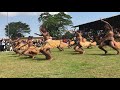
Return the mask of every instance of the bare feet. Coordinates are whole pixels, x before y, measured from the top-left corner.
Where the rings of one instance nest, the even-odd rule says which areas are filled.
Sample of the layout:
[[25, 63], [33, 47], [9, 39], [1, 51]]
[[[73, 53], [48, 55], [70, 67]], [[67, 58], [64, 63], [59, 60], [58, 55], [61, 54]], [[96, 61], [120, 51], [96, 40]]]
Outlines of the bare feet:
[[80, 54], [84, 54], [86, 52], [84, 51], [79, 51]]
[[117, 51], [117, 55], [119, 55], [119, 51]]
[[35, 56], [32, 56], [32, 59], [35, 59]]
[[107, 51], [105, 51], [105, 54], [107, 54]]
[[45, 58], [48, 60], [53, 60], [53, 58]]

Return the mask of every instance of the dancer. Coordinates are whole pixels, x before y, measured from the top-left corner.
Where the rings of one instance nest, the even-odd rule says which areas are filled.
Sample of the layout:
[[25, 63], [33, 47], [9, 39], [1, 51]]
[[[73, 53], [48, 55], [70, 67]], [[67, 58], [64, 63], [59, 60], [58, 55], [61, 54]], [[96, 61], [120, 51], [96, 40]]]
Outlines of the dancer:
[[106, 21], [101, 19], [101, 21], [105, 23], [105, 27], [104, 25], [106, 31], [105, 35], [102, 39], [100, 45], [98, 46], [99, 48], [100, 49], [104, 51], [105, 53], [106, 55], [107, 53], [107, 52], [103, 47], [107, 45], [111, 47], [112, 48], [117, 51], [117, 54], [119, 54], [119, 49], [116, 47], [114, 37], [113, 27]]

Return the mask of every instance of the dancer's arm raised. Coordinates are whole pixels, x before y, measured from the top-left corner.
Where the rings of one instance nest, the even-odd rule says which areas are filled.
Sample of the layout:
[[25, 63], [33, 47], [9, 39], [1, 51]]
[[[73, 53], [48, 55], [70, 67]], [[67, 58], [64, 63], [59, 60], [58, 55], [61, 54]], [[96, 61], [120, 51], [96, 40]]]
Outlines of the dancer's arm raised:
[[107, 24], [111, 31], [113, 31], [113, 27], [106, 21], [102, 19], [99, 19], [106, 24]]

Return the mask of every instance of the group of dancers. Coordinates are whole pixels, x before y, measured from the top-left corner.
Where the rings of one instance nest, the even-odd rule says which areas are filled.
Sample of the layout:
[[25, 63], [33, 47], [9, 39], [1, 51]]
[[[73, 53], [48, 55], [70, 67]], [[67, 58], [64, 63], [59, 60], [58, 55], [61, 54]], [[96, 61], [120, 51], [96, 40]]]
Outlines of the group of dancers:
[[[44, 55], [45, 55], [45, 56], [47, 60], [51, 60], [52, 58], [50, 48], [51, 50], [51, 46], [49, 45], [45, 47], [46, 44], [49, 44], [50, 41], [52, 41], [52, 38], [49, 33], [45, 27], [46, 26], [41, 25], [40, 29], [40, 33], [41, 33], [44, 39], [44, 45], [40, 47], [37, 47], [33, 45], [33, 40], [32, 42], [33, 37], [29, 36], [27, 42], [23, 42], [20, 38], [17, 38], [17, 39], [12, 42], [14, 42], [13, 47], [14, 47], [13, 50], [14, 51], [20, 55], [25, 55], [30, 57], [33, 58], [38, 54], [41, 53]], [[104, 36], [104, 38], [103, 36], [100, 40], [100, 42], [98, 46], [99, 49], [104, 51], [106, 55], [108, 53], [107, 50], [105, 50], [104, 46], [109, 46], [118, 52], [116, 53], [119, 54], [119, 48], [116, 46], [118, 46], [114, 38], [114, 36], [113, 27], [106, 21], [101, 19], [101, 22], [105, 23], [104, 29], [106, 32]], [[86, 39], [82, 37], [82, 33], [78, 31], [75, 31], [75, 34], [74, 34], [76, 38], [76, 41], [74, 41], [74, 50], [80, 53], [80, 54], [84, 54], [85, 53], [85, 49], [84, 51], [82, 43], [85, 42]], [[61, 45], [57, 45], [57, 48], [60, 48], [58, 49], [62, 48]], [[71, 43], [68, 43], [68, 47], [69, 45]], [[89, 45], [91, 45], [90, 43]], [[60, 42], [61, 44], [61, 41]]]

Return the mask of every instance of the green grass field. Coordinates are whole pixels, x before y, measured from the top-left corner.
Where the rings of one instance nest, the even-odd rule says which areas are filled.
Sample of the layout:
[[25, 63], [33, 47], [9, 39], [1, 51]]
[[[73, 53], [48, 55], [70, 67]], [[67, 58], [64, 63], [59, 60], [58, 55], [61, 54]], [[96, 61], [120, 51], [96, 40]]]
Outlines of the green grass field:
[[104, 52], [100, 50], [96, 47], [95, 49], [95, 47], [91, 49], [85, 49], [86, 53], [82, 55], [75, 52], [74, 51], [73, 49], [67, 49], [66, 47], [65, 51], [61, 52], [57, 49], [53, 49], [52, 52], [53, 60], [49, 61], [50, 60], [44, 60], [45, 57], [42, 55], [41, 54], [36, 56], [37, 59], [33, 60], [30, 58], [23, 56], [20, 57], [13, 52], [0, 52], [0, 78], [119, 78], [120, 76], [120, 55], [115, 55], [116, 53], [117, 52], [109, 48], [107, 48], [108, 52], [108, 55], [104, 55], [103, 56]]

